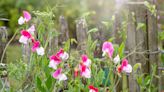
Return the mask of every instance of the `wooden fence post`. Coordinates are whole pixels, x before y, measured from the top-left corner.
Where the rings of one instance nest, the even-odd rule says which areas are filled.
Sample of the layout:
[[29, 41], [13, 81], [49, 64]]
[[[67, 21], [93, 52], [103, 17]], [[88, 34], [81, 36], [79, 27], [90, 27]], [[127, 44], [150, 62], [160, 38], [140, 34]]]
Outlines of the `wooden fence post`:
[[[148, 10], [147, 18], [148, 22], [147, 21], [148, 25], [147, 23], [148, 27], [148, 44], [149, 48], [148, 46], [150, 54], [149, 55], [149, 60], [150, 74], [152, 74], [152, 67], [150, 66], [154, 65], [157, 65], [158, 68], [159, 59], [157, 58], [159, 58], [158, 53], [152, 54], [150, 53], [153, 52], [158, 51], [158, 37], [157, 22], [157, 17]], [[158, 82], [157, 78], [154, 77], [153, 84], [156, 86], [158, 86]], [[155, 4], [157, 3], [153, 0], [149, 0], [150, 2], [150, 4]], [[155, 73], [157, 76], [158, 72], [157, 74], [158, 70], [157, 72], [158, 69], [156, 67], [156, 73]]]
[[[127, 29], [128, 27], [127, 32], [127, 37], [126, 46], [126, 50], [130, 52], [129, 53], [133, 51], [134, 49], [135, 46], [136, 48], [136, 38], [135, 40], [136, 36], [136, 24], [134, 18], [135, 20], [135, 17], [132, 12], [134, 12], [134, 7], [131, 5], [130, 4], [128, 8], [129, 8], [128, 24], [127, 27], [128, 25]], [[132, 92], [136, 92], [137, 88], [136, 90], [137, 85], [134, 79], [133, 73], [132, 75], [130, 75], [128, 79], [129, 81], [129, 91]], [[129, 59], [129, 63], [133, 65], [132, 66], [136, 63], [136, 55], [134, 54], [130, 56], [129, 55], [128, 61]]]
[[88, 28], [86, 22], [86, 20], [82, 18], [78, 20], [76, 24], [76, 33], [78, 44], [78, 49], [79, 49], [84, 52], [85, 52], [85, 51], [87, 47], [86, 43], [87, 41], [87, 37], [88, 39], [87, 34]]
[[59, 37], [59, 43], [60, 41], [62, 45], [63, 43], [64, 42], [66, 41], [69, 40], [69, 33], [68, 24], [65, 18], [63, 17], [65, 16], [60, 16], [59, 20], [60, 28], [60, 33], [61, 35]]

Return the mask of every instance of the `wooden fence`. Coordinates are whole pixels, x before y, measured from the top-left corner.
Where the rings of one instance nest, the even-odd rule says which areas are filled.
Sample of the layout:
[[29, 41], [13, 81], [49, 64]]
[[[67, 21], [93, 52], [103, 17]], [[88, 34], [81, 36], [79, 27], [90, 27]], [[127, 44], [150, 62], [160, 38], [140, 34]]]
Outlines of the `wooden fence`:
[[[128, 15], [127, 31], [126, 50], [126, 54], [133, 53], [128, 57], [129, 63], [133, 65], [137, 63], [141, 63], [142, 67], [141, 71], [144, 73], [151, 74], [152, 70], [151, 66], [155, 64], [155, 65], [160, 66], [160, 62], [159, 55], [160, 52], [158, 48], [158, 35], [157, 20], [156, 16], [152, 15], [148, 9], [146, 8], [142, 2], [144, 0], [137, 0], [142, 3], [131, 2], [127, 3]], [[49, 43], [49, 49], [50, 54], [54, 53], [53, 50], [58, 44], [62, 44], [61, 42], [67, 41], [70, 37], [69, 34], [68, 23], [64, 16], [60, 16], [59, 21], [60, 25], [60, 29], [59, 30], [61, 34], [57, 37], [51, 38], [51, 40]], [[85, 52], [86, 48], [86, 42], [88, 35], [87, 36], [88, 27], [85, 19], [82, 18], [78, 20], [77, 19], [76, 28], [77, 43], [78, 42], [77, 48], [83, 53]], [[120, 37], [118, 32], [121, 31], [121, 21], [121, 17], [118, 11], [115, 14], [115, 19], [113, 27], [113, 31], [114, 30], [112, 35], [116, 38], [113, 43], [120, 44], [121, 44], [122, 39], [118, 38]], [[127, 84], [129, 92], [140, 92], [140, 89], [135, 78], [134, 74], [132, 74], [124, 77], [128, 77]], [[98, 27], [97, 27], [99, 31], [95, 33], [94, 34], [93, 38], [99, 40], [98, 47], [99, 48], [101, 48], [101, 44], [106, 40], [109, 39], [104, 37], [105, 33], [103, 27], [101, 23], [100, 22]], [[159, 91], [160, 92], [164, 89], [162, 89], [162, 86], [164, 86], [164, 78], [161, 73], [162, 73], [163, 68], [161, 67], [157, 67], [158, 72], [157, 70], [156, 74], [161, 78], [157, 79], [156, 78], [153, 80], [153, 84], [157, 86]], [[25, 45], [23, 50], [23, 54], [24, 60], [28, 60], [30, 57], [31, 50], [28, 45]], [[1, 56], [5, 45], [6, 44], [2, 42], [2, 39], [0, 41], [0, 56]], [[137, 24], [142, 23], [146, 24], [144, 29], [137, 29]], [[115, 91], [119, 92], [123, 89], [121, 85], [122, 85], [122, 82], [120, 82], [118, 87]], [[0, 39], [1, 38], [4, 38], [2, 34], [5, 32], [0, 30]], [[149, 1], [153, 4], [155, 4], [156, 3], [152, 0]]]

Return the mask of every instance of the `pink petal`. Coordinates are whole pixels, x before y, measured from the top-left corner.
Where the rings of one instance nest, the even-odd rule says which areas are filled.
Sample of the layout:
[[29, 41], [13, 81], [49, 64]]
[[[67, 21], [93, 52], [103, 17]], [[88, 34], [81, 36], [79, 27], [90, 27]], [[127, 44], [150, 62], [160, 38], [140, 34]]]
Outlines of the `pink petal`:
[[112, 57], [114, 50], [113, 46], [111, 42], [104, 42], [102, 48], [103, 53], [107, 52], [110, 58], [112, 58]]
[[56, 64], [54, 60], [51, 60], [49, 63], [49, 67], [55, 69], [57, 69], [57, 62]]
[[59, 51], [59, 53], [58, 51], [56, 55], [59, 57], [60, 57], [64, 54], [64, 50], [61, 48]]
[[88, 58], [87, 55], [82, 55], [81, 57], [83, 62], [86, 62]]
[[54, 60], [55, 63], [58, 64], [62, 61], [61, 60], [57, 55], [54, 55], [50, 56], [50, 61], [53, 60]]
[[33, 52], [36, 51], [37, 47], [38, 49], [40, 45], [40, 42], [39, 41], [35, 41], [33, 44], [32, 49]]
[[53, 73], [53, 77], [56, 79], [58, 79], [58, 76], [61, 74], [62, 70], [60, 67], [59, 69], [58, 69]]
[[25, 11], [23, 11], [23, 16], [26, 22], [29, 22], [27, 21], [31, 20], [31, 16], [29, 12]]
[[28, 38], [31, 38], [31, 34], [27, 31], [26, 30], [22, 30], [21, 33], [22, 35]]
[[122, 62], [121, 66], [122, 64], [122, 68], [123, 67], [128, 65], [128, 60], [127, 59], [123, 59]]

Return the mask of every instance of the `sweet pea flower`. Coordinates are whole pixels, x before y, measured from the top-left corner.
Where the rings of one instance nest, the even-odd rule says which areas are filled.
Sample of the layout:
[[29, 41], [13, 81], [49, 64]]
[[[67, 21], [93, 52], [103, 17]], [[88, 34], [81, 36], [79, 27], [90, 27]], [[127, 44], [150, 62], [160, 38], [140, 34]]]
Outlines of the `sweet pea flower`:
[[30, 19], [31, 21], [31, 14], [29, 12], [25, 11], [23, 11], [23, 16], [21, 16], [18, 20], [18, 24], [21, 25], [29, 21]]
[[82, 63], [79, 65], [79, 67], [81, 76], [87, 78], [91, 78], [91, 71], [87, 66]]
[[68, 59], [69, 57], [68, 53], [66, 52], [62, 49], [60, 49], [58, 53], [57, 51], [57, 56], [59, 56], [63, 61], [64, 59], [64, 61]]
[[91, 64], [91, 60], [86, 56], [88, 55], [82, 55], [81, 57], [83, 64], [87, 66], [88, 68]]
[[120, 58], [118, 54], [113, 60], [115, 64], [118, 64], [120, 62]]
[[33, 24], [29, 29], [26, 30], [33, 35], [34, 35], [35, 27]]
[[38, 55], [44, 56], [42, 55], [46, 54], [44, 52], [44, 48], [42, 47], [40, 47], [40, 43], [41, 42], [37, 41], [34, 40], [32, 48], [32, 51], [35, 52], [36, 51]]
[[57, 69], [57, 65], [61, 62], [62, 62], [60, 58], [56, 55], [54, 55], [50, 56], [49, 68], [50, 67], [54, 69]]
[[101, 56], [105, 56], [106, 54], [106, 52], [111, 59], [114, 51], [114, 50], [113, 46], [111, 42], [104, 42], [102, 47], [103, 55]]
[[62, 69], [60, 68], [58, 69], [52, 74], [53, 78], [54, 78], [60, 81], [65, 80], [67, 80], [67, 76], [66, 75], [62, 73]]
[[123, 60], [122, 61], [121, 68], [123, 72], [130, 73], [132, 72], [132, 67], [129, 63], [128, 65], [128, 61], [129, 60], [125, 59]]
[[89, 90], [90, 88], [89, 92], [98, 92], [98, 88], [95, 87], [91, 85], [89, 87]]
[[21, 36], [19, 40], [20, 43], [27, 44], [30, 38], [31, 38], [31, 34], [27, 31], [26, 30], [22, 30], [21, 32]]

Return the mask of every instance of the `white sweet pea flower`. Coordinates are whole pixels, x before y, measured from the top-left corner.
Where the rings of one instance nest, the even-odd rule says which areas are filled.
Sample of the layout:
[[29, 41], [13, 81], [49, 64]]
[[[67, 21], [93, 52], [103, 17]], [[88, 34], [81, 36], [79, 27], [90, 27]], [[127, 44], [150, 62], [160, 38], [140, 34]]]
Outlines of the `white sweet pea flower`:
[[54, 60], [52, 60], [48, 63], [50, 64], [48, 65], [50, 68], [57, 69], [57, 62], [56, 64]]
[[44, 48], [42, 47], [36, 49], [37, 54], [43, 56], [44, 54]]
[[127, 73], [131, 73], [132, 71], [132, 67], [129, 63], [128, 65], [123, 67], [123, 71]]
[[67, 80], [67, 76], [64, 74], [60, 74], [58, 77], [59, 81], [66, 80]]
[[18, 24], [21, 25], [25, 23], [25, 21], [23, 17], [21, 16], [18, 20]]
[[69, 58], [69, 54], [66, 52], [65, 52], [61, 55], [61, 59], [65, 61], [66, 60]]
[[27, 44], [28, 42], [28, 38], [27, 37], [22, 35], [19, 40], [20, 43]]
[[120, 58], [118, 54], [113, 60], [115, 64], [119, 63], [120, 62]]

